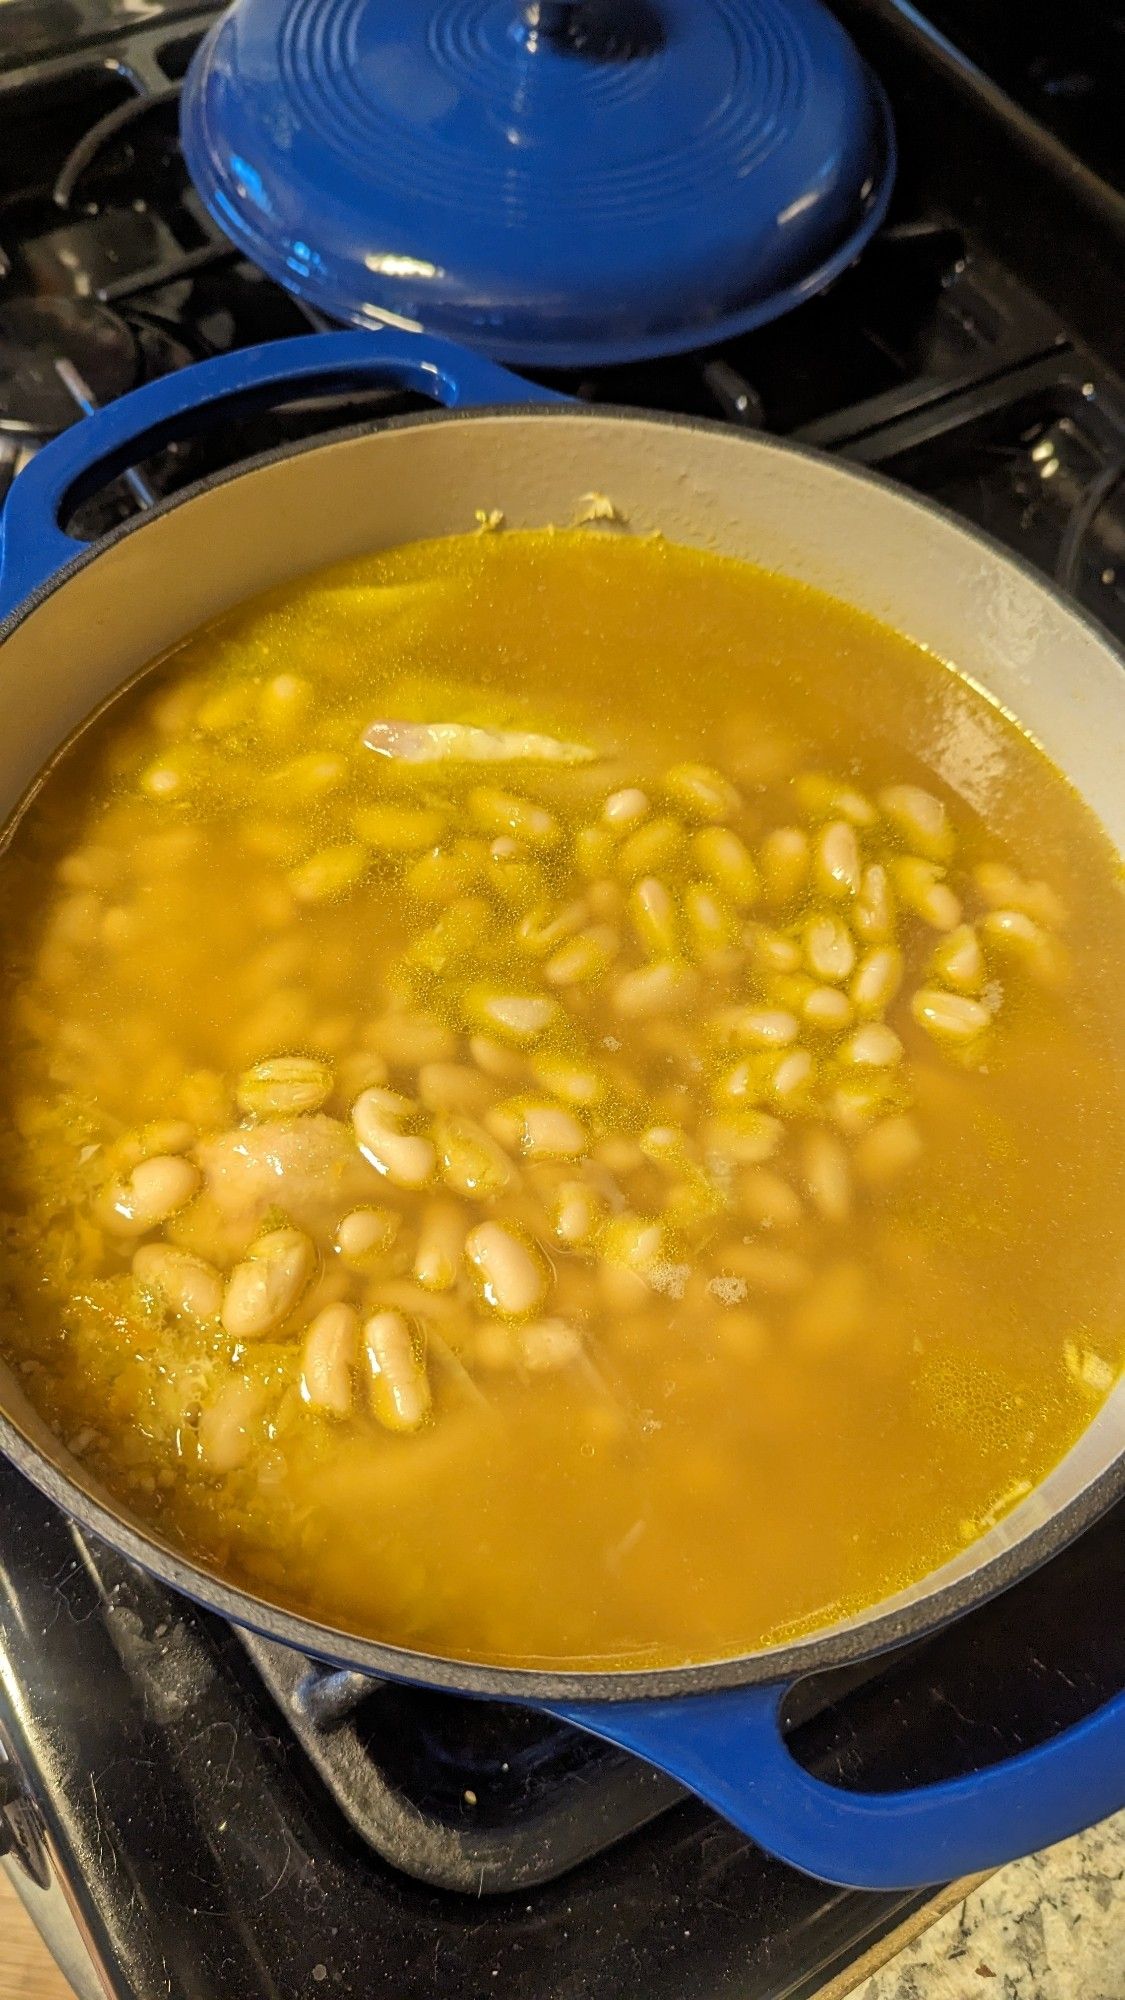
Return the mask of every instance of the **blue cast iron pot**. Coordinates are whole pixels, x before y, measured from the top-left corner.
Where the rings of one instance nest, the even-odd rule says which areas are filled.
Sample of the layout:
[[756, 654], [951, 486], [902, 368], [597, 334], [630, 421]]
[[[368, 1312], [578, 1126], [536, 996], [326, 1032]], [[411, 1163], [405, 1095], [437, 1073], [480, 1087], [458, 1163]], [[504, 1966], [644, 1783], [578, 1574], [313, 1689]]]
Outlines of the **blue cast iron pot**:
[[[1028, 728], [1083, 795], [1119, 848], [1125, 844], [1124, 664], [1101, 631], [1013, 558], [903, 490], [808, 451], [705, 424], [579, 407], [434, 338], [387, 330], [311, 336], [206, 362], [134, 392], [47, 445], [15, 482], [2, 520], [0, 822], [11, 813], [60, 744], [110, 692], [187, 633], [243, 599], [302, 572], [409, 539], [472, 528], [476, 509], [499, 507], [516, 526], [570, 519], [591, 489], [609, 493], [634, 529], [752, 559], [835, 592], [958, 664]], [[315, 1624], [198, 1566], [118, 1507], [49, 1433], [8, 1372], [0, 1367], [0, 1448], [76, 1521], [221, 1615], [336, 1664], [449, 1690], [534, 1704], [665, 1769], [774, 1854], [815, 1876], [865, 1889], [905, 1888], [983, 1871], [1079, 1829], [1125, 1804], [1125, 1692], [1043, 1745], [948, 1783], [872, 1796], [823, 1784], [791, 1760], [778, 1724], [793, 1679], [913, 1640], [1001, 1591], [1062, 1548], [1125, 1491], [1125, 1381], [1120, 1383], [1063, 1462], [997, 1526], [911, 1589], [790, 1645], [681, 1670], [589, 1674], [509, 1671], [419, 1655]], [[385, 382], [418, 391], [437, 409], [281, 450], [205, 482], [89, 547], [74, 542], [61, 525], [83, 493], [172, 440], [211, 424], [234, 430], [248, 405]], [[963, 758], [954, 782], [975, 802]]]

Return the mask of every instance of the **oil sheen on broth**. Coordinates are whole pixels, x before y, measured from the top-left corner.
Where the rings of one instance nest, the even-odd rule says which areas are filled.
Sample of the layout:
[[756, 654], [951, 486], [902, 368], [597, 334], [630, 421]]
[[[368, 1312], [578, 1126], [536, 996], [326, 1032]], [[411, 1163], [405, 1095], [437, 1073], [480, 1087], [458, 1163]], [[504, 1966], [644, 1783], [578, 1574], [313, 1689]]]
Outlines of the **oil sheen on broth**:
[[0, 1341], [26, 1394], [104, 1486], [168, 1540], [250, 1588], [336, 1625], [447, 1655], [526, 1664], [658, 1664], [734, 1654], [808, 1630], [917, 1578], [979, 1533], [1041, 1478], [1091, 1419], [1121, 1366], [1123, 904], [1114, 857], [1086, 809], [1032, 744], [951, 670], [835, 601], [735, 562], [595, 530], [489, 534], [409, 547], [294, 584], [204, 630], [116, 701], [69, 748], [24, 812], [0, 864], [3, 925]]

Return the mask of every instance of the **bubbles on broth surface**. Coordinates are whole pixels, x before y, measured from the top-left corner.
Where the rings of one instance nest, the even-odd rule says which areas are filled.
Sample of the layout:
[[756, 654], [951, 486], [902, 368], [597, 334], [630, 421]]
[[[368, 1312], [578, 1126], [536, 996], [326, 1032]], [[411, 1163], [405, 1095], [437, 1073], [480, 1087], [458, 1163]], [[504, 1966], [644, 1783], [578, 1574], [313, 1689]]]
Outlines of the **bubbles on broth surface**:
[[[961, 680], [894, 634], [820, 595], [717, 557], [593, 534], [543, 532], [420, 544], [291, 586], [200, 633], [111, 707], [73, 746], [25, 815], [3, 859], [0, 1340], [28, 1395], [113, 1493], [200, 1559], [324, 1620], [438, 1652], [532, 1664], [660, 1663], [745, 1651], [871, 1602], [936, 1565], [1030, 1490], [1094, 1414], [1123, 1359], [1117, 1219], [1125, 1173], [1119, 995], [1125, 935], [1115, 863], [1087, 812], [1038, 752]], [[944, 778], [969, 735], [988, 783], [965, 797]]]

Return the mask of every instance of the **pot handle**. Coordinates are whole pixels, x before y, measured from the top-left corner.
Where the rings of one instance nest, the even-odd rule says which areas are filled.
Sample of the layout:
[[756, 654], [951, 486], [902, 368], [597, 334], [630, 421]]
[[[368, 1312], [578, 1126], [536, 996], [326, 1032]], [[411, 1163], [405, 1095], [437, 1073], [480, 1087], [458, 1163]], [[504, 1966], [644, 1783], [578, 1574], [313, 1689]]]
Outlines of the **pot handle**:
[[355, 384], [385, 384], [418, 393], [449, 409], [489, 404], [556, 403], [567, 399], [516, 376], [482, 356], [436, 337], [391, 329], [367, 329], [333, 333], [316, 333], [240, 350], [190, 366], [137, 389], [79, 421], [40, 450], [13, 482], [0, 521], [0, 617], [8, 614], [88, 546], [65, 533], [60, 523], [72, 501], [178, 437], [234, 414], [241, 403], [279, 402], [300, 388], [327, 389]]
[[789, 1688], [775, 1685], [669, 1699], [544, 1705], [554, 1715], [630, 1751], [671, 1775], [770, 1853], [810, 1875], [850, 1888], [885, 1891], [920, 1887], [990, 1870], [1060, 1840], [1113, 1813], [1125, 1804], [1125, 1690], [1078, 1723], [1036, 1747], [954, 1780], [890, 1793], [856, 1793], [822, 1782], [793, 1760], [781, 1732], [780, 1713]]

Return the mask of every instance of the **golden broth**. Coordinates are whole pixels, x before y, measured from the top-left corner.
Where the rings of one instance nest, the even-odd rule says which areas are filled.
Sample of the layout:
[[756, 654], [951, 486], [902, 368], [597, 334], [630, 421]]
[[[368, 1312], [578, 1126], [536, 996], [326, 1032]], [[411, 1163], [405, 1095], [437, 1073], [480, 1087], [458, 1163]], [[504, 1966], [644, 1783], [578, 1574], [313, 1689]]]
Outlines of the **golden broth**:
[[[1088, 1423], [1121, 1366], [1125, 926], [1115, 860], [1088, 811], [1036, 749], [964, 681], [899, 636], [829, 598], [732, 561], [594, 531], [491, 534], [412, 546], [293, 584], [202, 631], [108, 708], [62, 757], [19, 821], [1, 862], [0, 1342], [31, 1400], [112, 1493], [197, 1559], [320, 1620], [440, 1654], [523, 1664], [654, 1665], [743, 1653], [870, 1603], [937, 1566], [1041, 1479]], [[596, 752], [588, 761], [400, 761], [437, 737], [364, 730], [378, 720], [536, 734]]]

